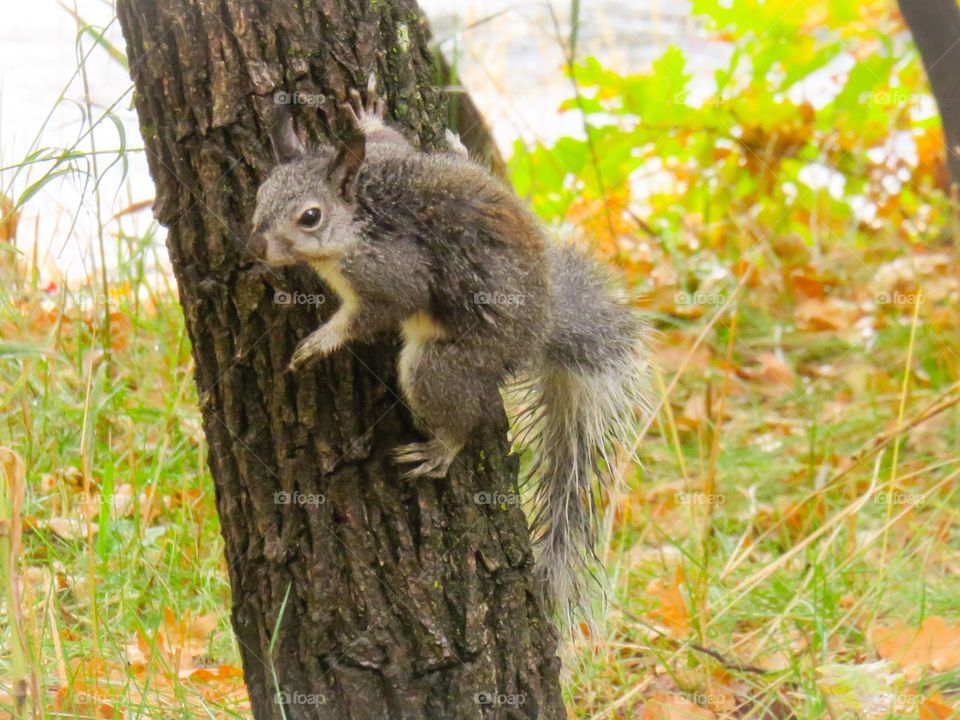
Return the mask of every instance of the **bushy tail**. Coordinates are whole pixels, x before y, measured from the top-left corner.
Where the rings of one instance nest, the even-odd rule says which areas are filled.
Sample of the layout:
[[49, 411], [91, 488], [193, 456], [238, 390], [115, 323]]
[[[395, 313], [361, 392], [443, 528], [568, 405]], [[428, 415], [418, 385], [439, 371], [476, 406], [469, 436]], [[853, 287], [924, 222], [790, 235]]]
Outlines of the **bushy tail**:
[[590, 620], [592, 603], [587, 584], [595, 581], [596, 547], [602, 497], [612, 491], [618, 479], [612, 453], [616, 447], [632, 448], [640, 424], [636, 414], [647, 412], [647, 366], [644, 325], [635, 312], [613, 289], [605, 273], [570, 247], [557, 247], [551, 251], [552, 297], [552, 329], [544, 353], [527, 384], [519, 426], [521, 443], [528, 441], [537, 459], [528, 476], [536, 482], [533, 528], [538, 570], [548, 601], [566, 626], [571, 627], [574, 615]]

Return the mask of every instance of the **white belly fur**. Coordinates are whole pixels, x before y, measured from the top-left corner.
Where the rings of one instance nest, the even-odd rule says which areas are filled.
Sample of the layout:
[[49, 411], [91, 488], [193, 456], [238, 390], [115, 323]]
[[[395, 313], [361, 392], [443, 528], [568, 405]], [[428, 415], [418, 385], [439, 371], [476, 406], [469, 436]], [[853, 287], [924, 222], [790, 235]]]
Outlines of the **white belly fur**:
[[445, 335], [444, 329], [425, 312], [419, 312], [409, 317], [401, 323], [401, 330], [403, 341], [403, 345], [398, 362], [398, 375], [400, 386], [409, 397], [409, 391], [413, 383], [412, 373], [421, 356], [426, 343], [443, 339]]

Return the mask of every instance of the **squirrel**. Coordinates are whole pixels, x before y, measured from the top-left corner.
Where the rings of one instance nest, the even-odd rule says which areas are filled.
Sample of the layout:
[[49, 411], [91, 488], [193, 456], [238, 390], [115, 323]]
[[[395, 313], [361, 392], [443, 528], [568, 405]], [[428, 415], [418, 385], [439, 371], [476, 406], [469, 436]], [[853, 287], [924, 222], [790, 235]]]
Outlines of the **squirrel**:
[[334, 316], [298, 344], [289, 367], [301, 369], [349, 344], [399, 329], [403, 341], [398, 360], [398, 383], [415, 423], [428, 439], [394, 449], [394, 461], [410, 468], [404, 478], [443, 477], [474, 430], [501, 402], [500, 390], [512, 382], [524, 389], [516, 432], [534, 452], [535, 512], [532, 523], [537, 575], [549, 604], [569, 623], [574, 613], [590, 615], [584, 579], [593, 575], [600, 495], [616, 482], [611, 449], [631, 445], [636, 436], [635, 410], [646, 410], [645, 324], [612, 287], [606, 273], [571, 247], [551, 242], [535, 216], [504, 182], [470, 159], [458, 137], [447, 130], [447, 152], [421, 152], [385, 120], [386, 106], [371, 75], [365, 104], [355, 89], [343, 107], [354, 129], [337, 150], [325, 144], [308, 152], [295, 133], [289, 112], [274, 127], [273, 143], [280, 160], [259, 188], [247, 248], [259, 260], [274, 267], [306, 263], [341, 300]]

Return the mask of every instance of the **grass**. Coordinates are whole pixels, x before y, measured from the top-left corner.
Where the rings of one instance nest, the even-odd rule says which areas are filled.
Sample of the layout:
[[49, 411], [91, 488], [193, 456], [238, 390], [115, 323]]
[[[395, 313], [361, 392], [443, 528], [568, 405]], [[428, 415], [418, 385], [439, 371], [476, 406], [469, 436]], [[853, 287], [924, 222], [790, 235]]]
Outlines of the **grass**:
[[[141, 275], [131, 274], [111, 285], [111, 343], [105, 344], [103, 319], [92, 305], [97, 291], [47, 293], [5, 285], [0, 318], [4, 339], [19, 350], [2, 358], [3, 415], [0, 444], [14, 449], [26, 463], [28, 493], [22, 512], [26, 531], [20, 574], [29, 580], [23, 599], [33, 618], [33, 659], [49, 686], [68, 688], [78, 658], [103, 657], [122, 669], [130, 641], [139, 634], [156, 641], [158, 623], [167, 609], [177, 617], [216, 612], [219, 630], [209, 637], [209, 656], [230, 659], [236, 654], [228, 628], [229, 590], [209, 475], [205, 463], [188, 342], [175, 293], [146, 285]], [[157, 252], [142, 245], [138, 252]]]
[[[737, 324], [727, 317], [707, 340], [715, 358], [706, 366], [685, 373], [669, 399], [674, 411], [660, 413], [656, 434], [643, 445], [648, 477], [634, 481], [612, 550], [621, 563], [614, 605], [614, 642], [600, 647], [599, 662], [581, 676], [575, 692], [587, 717], [606, 717], [631, 685], [645, 688], [617, 710], [629, 718], [654, 697], [681, 697], [720, 714], [736, 708], [755, 717], [783, 717], [785, 707], [798, 717], [869, 716], [867, 682], [876, 670], [863, 665], [879, 656], [871, 628], [894, 619], [915, 627], [932, 615], [955, 619], [960, 613], [960, 577], [957, 572], [960, 415], [957, 411], [958, 337], [956, 324], [935, 330], [929, 321], [937, 309], [925, 304], [874, 319], [882, 326], [875, 336], [838, 341], [838, 332], [800, 332], [791, 321], [796, 308], [775, 293], [748, 287], [737, 302]], [[899, 678], [902, 716], [917, 716], [920, 695], [955, 694], [959, 667], [952, 661], [937, 669], [918, 666]], [[855, 668], [849, 697], [829, 689], [822, 668], [838, 664]], [[775, 375], [747, 372], [768, 344], [785, 348]], [[714, 413], [699, 414], [678, 427], [690, 396], [712, 393]], [[943, 410], [909, 432], [897, 431], [938, 401]], [[664, 717], [682, 711], [668, 704]], [[683, 330], [693, 336], [700, 322]]]
[[[578, 718], [631, 717], [657, 697], [686, 697], [718, 713], [740, 702], [756, 717], [781, 715], [779, 702], [800, 718], [822, 717], [830, 700], [817, 669], [832, 665], [860, 666], [879, 657], [868, 630], [879, 621], [900, 620], [916, 628], [927, 616], [960, 617], [960, 566], [957, 559], [960, 416], [955, 405], [905, 433], [896, 431], [935, 402], [957, 400], [959, 326], [930, 327], [938, 306], [887, 313], [870, 343], [839, 332], [801, 331], [787, 321], [796, 310], [770, 290], [746, 285], [728, 305], [733, 313], [661, 324], [660, 346], [681, 341], [687, 363], [643, 444], [644, 474], [632, 467], [608, 552], [614, 583], [607, 638], [584, 645], [568, 691]], [[196, 712], [199, 705], [224, 716], [243, 708], [170, 671], [178, 619], [215, 616], [210, 631], [181, 646], [194, 665], [239, 665], [228, 619], [229, 590], [196, 401], [189, 345], [175, 293], [146, 282], [135, 261], [111, 282], [111, 344], [106, 344], [92, 289], [44, 291], [6, 281], [0, 300], [4, 353], [0, 368], [3, 398], [0, 444], [15, 449], [26, 465], [25, 535], [20, 565], [29, 653], [54, 707], [84, 709], [82, 702], [54, 695], [78, 683], [90, 694], [90, 675], [105, 683], [95, 694], [130, 718], [165, 712]], [[913, 675], [903, 685], [921, 694], [954, 692], [960, 673], [952, 667]], [[769, 346], [784, 347], [781, 375], [763, 374]], [[703, 343], [710, 353], [692, 352], [689, 343], [712, 321]], [[133, 257], [157, 250], [131, 241]], [[142, 655], [145, 665], [134, 673], [128, 661]], [[91, 656], [104, 659], [100, 669], [83, 665]], [[670, 386], [675, 376], [665, 367], [660, 382]], [[688, 398], [710, 396], [701, 409]], [[878, 438], [888, 440], [879, 452], [870, 452]]]

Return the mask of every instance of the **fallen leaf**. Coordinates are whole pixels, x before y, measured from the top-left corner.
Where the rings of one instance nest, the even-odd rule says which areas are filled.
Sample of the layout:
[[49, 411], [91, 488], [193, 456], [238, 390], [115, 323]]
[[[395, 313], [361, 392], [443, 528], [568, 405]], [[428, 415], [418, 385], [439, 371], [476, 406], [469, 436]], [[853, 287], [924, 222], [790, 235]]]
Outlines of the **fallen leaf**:
[[0, 690], [0, 720], [14, 720], [13, 710], [15, 706], [15, 699], [10, 693]]
[[870, 628], [869, 637], [881, 658], [893, 660], [904, 670], [911, 679], [920, 675], [924, 669], [928, 668], [938, 672], [948, 672], [960, 669], [960, 623], [950, 623], [941, 616], [928, 616], [921, 624], [919, 628], [913, 628], [899, 621], [888, 625], [877, 624]]
[[208, 682], [214, 682], [226, 679], [243, 678], [243, 673], [242, 669], [227, 665], [221, 665], [214, 668], [200, 668], [190, 673], [189, 678], [193, 680]]
[[188, 611], [180, 619], [169, 608], [164, 608], [164, 620], [157, 632], [157, 645], [170, 665], [176, 669], [181, 676], [188, 676], [195, 668], [195, 659], [206, 654], [209, 634], [217, 627], [219, 619], [214, 613], [193, 618]]
[[[46, 520], [36, 520], [34, 524], [34, 529], [40, 531], [45, 530], [49, 530], [62, 539], [67, 540], [80, 540], [86, 538], [87, 534], [87, 527], [84, 520], [76, 518], [53, 517]], [[91, 523], [93, 534], [97, 533], [99, 528], [97, 523]]]
[[738, 655], [747, 659], [750, 664], [771, 672], [782, 672], [792, 667], [798, 658], [805, 654], [809, 646], [809, 640], [802, 632], [796, 629], [792, 629], [786, 632], [777, 630], [771, 635], [759, 635], [752, 633], [745, 634], [734, 633], [735, 645], [738, 649]]
[[956, 720], [960, 715], [960, 710], [944, 701], [941, 693], [937, 692], [930, 695], [925, 695], [919, 707], [919, 716], [920, 720]]
[[823, 278], [811, 271], [798, 268], [789, 273], [789, 279], [793, 287], [794, 292], [799, 299], [823, 299], [826, 295], [826, 283]]
[[715, 714], [709, 710], [705, 709], [682, 697], [674, 694], [658, 693], [649, 698], [644, 707], [640, 720], [690, 720], [696, 718], [716, 718]]
[[810, 249], [804, 239], [795, 233], [778, 234], [771, 239], [771, 248], [778, 257], [784, 262], [792, 266], [805, 265], [810, 261], [811, 255]]
[[96, 718], [106, 720], [124, 717], [123, 712], [104, 700], [107, 698], [101, 697], [103, 690], [99, 684], [89, 687], [77, 680], [71, 688], [63, 687], [57, 691], [53, 704], [54, 710], [70, 717], [85, 718]]
[[694, 349], [696, 336], [680, 331], [665, 333], [658, 338], [653, 349], [653, 355], [659, 368], [665, 372], [676, 373], [686, 361], [685, 367], [687, 372], [694, 372], [706, 370], [710, 365], [713, 354], [705, 342]]
[[0, 193], [0, 242], [12, 243], [16, 235], [17, 226], [21, 215], [20, 211], [14, 211], [14, 204], [9, 198]]
[[790, 364], [777, 353], [767, 351], [761, 353], [757, 356], [758, 366], [738, 369], [736, 374], [747, 379], [767, 384], [788, 387], [792, 387], [794, 383], [794, 373]]
[[688, 609], [680, 588], [685, 584], [685, 578], [682, 567], [678, 565], [675, 572], [674, 582], [670, 585], [666, 585], [661, 579], [653, 579], [646, 588], [648, 594], [657, 601], [658, 605], [648, 614], [653, 618], [661, 622], [671, 635], [682, 638], [689, 636], [691, 627]]
[[920, 279], [943, 275], [950, 265], [951, 259], [949, 255], [940, 253], [901, 256], [877, 268], [872, 277], [871, 286], [875, 293], [892, 293], [906, 289], [910, 291], [914, 290]]
[[[58, 491], [61, 486], [74, 493], [81, 493], [84, 489], [84, 475], [81, 470], [73, 466], [67, 466], [67, 467], [59, 469], [54, 472], [45, 474], [41, 479], [41, 486], [45, 492], [49, 493]], [[99, 485], [92, 477], [89, 482], [91, 491], [96, 489]]]
[[837, 331], [849, 329], [853, 326], [859, 317], [860, 311], [853, 303], [835, 298], [820, 299], [816, 298], [810, 298], [800, 303], [795, 310], [795, 316], [800, 330], [821, 331]]
[[688, 429], [692, 429], [709, 419], [709, 415], [706, 396], [704, 393], [698, 393], [690, 396], [685, 403], [683, 408], [676, 418], [677, 424]]
[[948, 440], [950, 432], [954, 419], [951, 413], [943, 412], [910, 429], [907, 433], [907, 438], [910, 446], [918, 451], [928, 453], [932, 455], [945, 455], [952, 445]]

